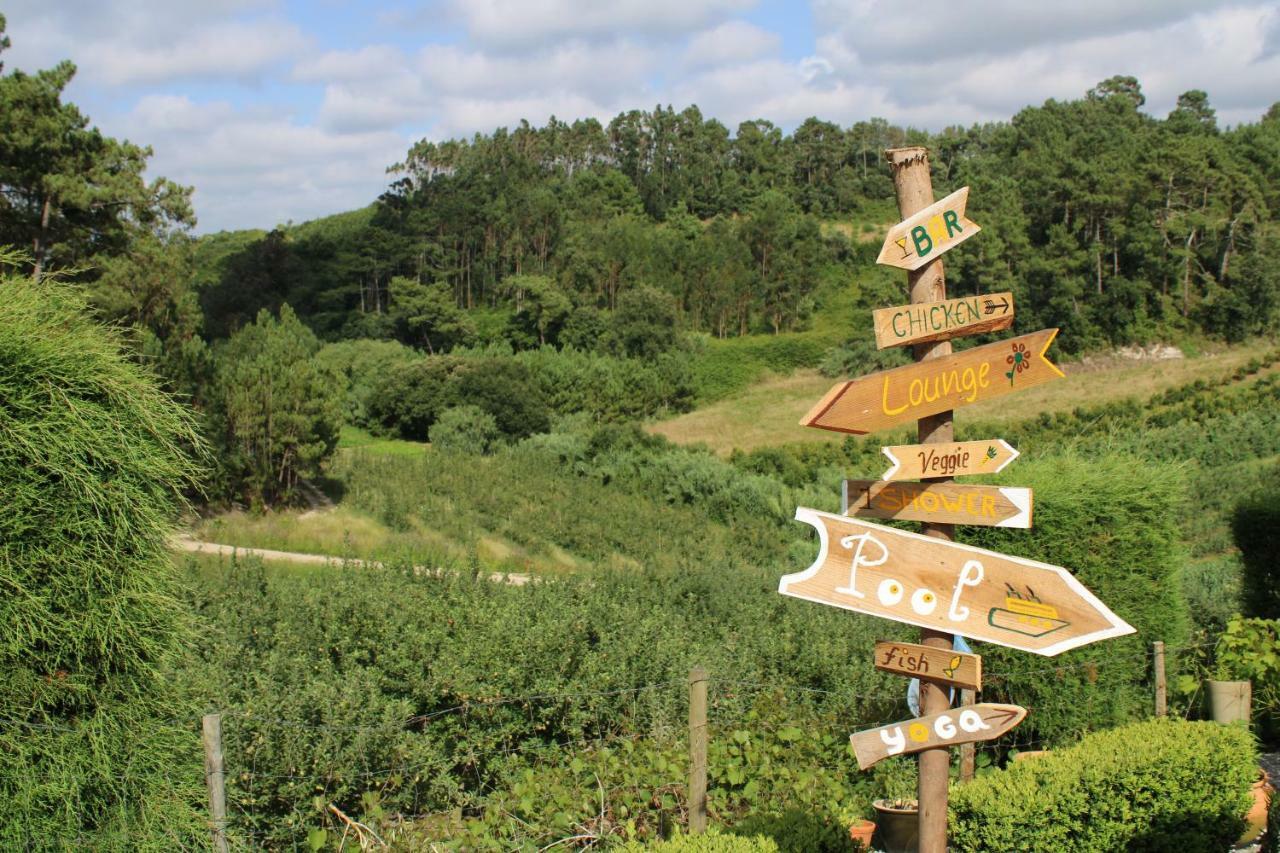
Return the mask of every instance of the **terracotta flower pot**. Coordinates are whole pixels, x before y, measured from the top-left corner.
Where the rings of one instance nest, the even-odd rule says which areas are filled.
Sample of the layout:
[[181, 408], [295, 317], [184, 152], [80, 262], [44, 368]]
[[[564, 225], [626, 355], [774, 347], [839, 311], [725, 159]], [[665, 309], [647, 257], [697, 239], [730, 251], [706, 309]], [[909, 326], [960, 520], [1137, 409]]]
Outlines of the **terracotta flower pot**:
[[889, 801], [881, 799], [872, 802], [877, 814], [876, 848], [887, 853], [918, 853], [919, 810], [917, 805], [913, 804], [908, 807], [896, 808]]
[[860, 843], [859, 850], [870, 850], [872, 837], [876, 829], [876, 823], [872, 821], [864, 819], [853, 823], [850, 827], [850, 836], [852, 841]]
[[1246, 828], [1236, 843], [1238, 847], [1252, 842], [1260, 836], [1266, 829], [1268, 806], [1273, 789], [1270, 785], [1268, 776], [1263, 770], [1258, 780], [1252, 785], [1251, 792], [1253, 799], [1252, 806], [1245, 816]]

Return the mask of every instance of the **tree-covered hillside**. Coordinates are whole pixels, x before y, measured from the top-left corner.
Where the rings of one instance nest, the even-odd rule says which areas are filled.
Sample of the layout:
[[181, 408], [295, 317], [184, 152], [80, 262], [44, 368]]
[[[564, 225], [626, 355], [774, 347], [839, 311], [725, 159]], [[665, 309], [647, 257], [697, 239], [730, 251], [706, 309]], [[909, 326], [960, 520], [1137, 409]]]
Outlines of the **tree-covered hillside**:
[[[222, 234], [206, 239], [202, 297], [212, 335], [226, 334], [264, 308], [289, 302], [323, 338], [390, 337], [429, 350], [505, 337], [518, 348], [549, 344], [591, 349], [602, 345], [603, 318], [626, 293], [654, 287], [674, 300], [681, 328], [724, 336], [804, 328], [824, 282], [843, 285], [862, 277], [885, 224], [897, 218], [883, 148], [910, 143], [931, 147], [936, 195], [971, 185], [969, 214], [986, 229], [982, 238], [948, 256], [951, 291], [958, 294], [1008, 289], [1018, 296], [1020, 327], [1062, 326], [1068, 351], [1193, 332], [1235, 340], [1273, 327], [1278, 307], [1276, 214], [1280, 211], [1280, 111], [1273, 107], [1258, 123], [1221, 130], [1203, 91], [1187, 91], [1166, 119], [1147, 116], [1138, 80], [1115, 76], [1076, 100], [1028, 107], [1009, 121], [930, 134], [869, 119], [846, 127], [812, 117], [788, 134], [764, 119], [740, 123], [734, 133], [696, 108], [629, 111], [603, 125], [592, 119], [505, 128], [467, 140], [419, 141], [391, 171], [396, 180], [371, 209], [259, 235]], [[878, 305], [888, 296], [868, 287], [859, 300]]]

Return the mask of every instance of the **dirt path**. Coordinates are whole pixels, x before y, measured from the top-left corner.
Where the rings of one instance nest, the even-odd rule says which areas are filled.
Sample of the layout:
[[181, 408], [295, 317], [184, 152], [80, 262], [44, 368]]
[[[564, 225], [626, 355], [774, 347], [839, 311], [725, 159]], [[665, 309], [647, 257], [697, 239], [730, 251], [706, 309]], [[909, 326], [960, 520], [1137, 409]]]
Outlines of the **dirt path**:
[[[176, 550], [193, 553], [230, 557], [234, 555], [252, 556], [267, 560], [316, 565], [341, 564], [358, 568], [367, 567], [382, 567], [382, 562], [349, 558], [237, 546], [199, 541], [187, 535], [179, 535], [172, 538], [171, 543]], [[490, 580], [521, 586], [532, 581], [532, 575], [515, 573], [490, 573]], [[444, 569], [422, 566], [414, 566], [415, 572], [441, 574]]]

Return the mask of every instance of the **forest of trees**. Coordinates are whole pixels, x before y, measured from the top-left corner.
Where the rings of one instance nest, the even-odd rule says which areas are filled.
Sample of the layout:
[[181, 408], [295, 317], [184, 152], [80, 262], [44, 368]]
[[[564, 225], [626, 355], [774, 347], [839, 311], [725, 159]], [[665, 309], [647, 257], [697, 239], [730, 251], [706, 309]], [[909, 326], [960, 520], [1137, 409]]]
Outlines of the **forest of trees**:
[[[521, 361], [557, 413], [585, 402], [596, 419], [647, 414], [691, 400], [689, 332], [723, 338], [804, 330], [825, 296], [851, 287], [858, 307], [877, 307], [901, 299], [870, 275], [883, 227], [897, 218], [883, 149], [911, 143], [930, 147], [937, 196], [970, 185], [969, 215], [985, 227], [982, 236], [947, 256], [949, 288], [954, 295], [1011, 289], [1018, 300], [1018, 328], [1063, 327], [1059, 345], [1068, 352], [1188, 336], [1236, 340], [1275, 329], [1280, 304], [1280, 103], [1254, 123], [1221, 129], [1204, 91], [1186, 91], [1166, 118], [1148, 116], [1138, 80], [1113, 76], [1075, 100], [1027, 107], [1008, 121], [927, 134], [873, 118], [846, 126], [810, 117], [789, 133], [762, 118], [729, 128], [693, 107], [627, 111], [605, 125], [591, 119], [504, 128], [467, 140], [419, 141], [391, 168], [389, 188], [366, 208], [268, 231], [234, 231], [195, 238], [191, 188], [144, 175], [151, 149], [105, 136], [62, 95], [77, 69], [65, 62], [40, 72], [0, 69], [0, 244], [21, 250], [9, 271], [39, 279], [54, 275], [76, 284], [100, 318], [122, 328], [137, 356], [200, 410], [225, 459], [262, 459], [263, 471], [227, 473], [228, 490], [252, 481], [257, 497], [283, 491], [332, 449], [337, 428], [303, 429], [316, 416], [301, 399], [286, 418], [267, 416], [261, 402], [246, 398], [232, 363], [265, 377], [276, 352], [311, 358], [324, 343], [372, 338], [412, 349], [378, 351], [380, 380], [400, 369], [405, 354], [500, 358], [543, 350], [566, 356]], [[426, 417], [402, 417], [365, 395], [349, 400], [369, 428], [424, 440], [441, 406], [477, 404], [433, 381], [418, 390]], [[283, 377], [251, 383], [277, 395], [330, 379]], [[638, 407], [621, 401], [627, 375], [654, 389]], [[328, 365], [351, 382], [368, 367], [329, 358]], [[405, 375], [454, 377], [443, 367]], [[605, 375], [608, 393], [587, 394]], [[843, 360], [861, 358], [856, 339]]]

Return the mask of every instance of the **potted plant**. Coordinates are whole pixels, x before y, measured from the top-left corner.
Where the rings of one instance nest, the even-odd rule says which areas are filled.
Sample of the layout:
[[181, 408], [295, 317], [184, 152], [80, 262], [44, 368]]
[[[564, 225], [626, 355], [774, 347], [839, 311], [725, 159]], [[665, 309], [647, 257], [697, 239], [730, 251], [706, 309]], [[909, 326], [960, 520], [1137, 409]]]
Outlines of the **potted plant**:
[[858, 818], [851, 821], [849, 830], [851, 839], [855, 845], [855, 850], [862, 851], [870, 851], [872, 847], [872, 841], [877, 825], [874, 821], [862, 818]]
[[886, 853], [917, 853], [918, 847], [919, 809], [916, 797], [918, 789], [917, 765], [915, 761], [899, 759], [890, 759], [877, 765], [873, 771], [873, 778], [883, 796], [873, 801], [873, 807], [876, 812], [876, 847]]
[[1206, 687], [1211, 718], [1218, 723], [1244, 722], [1247, 726], [1251, 718], [1252, 683], [1250, 679], [1259, 665], [1263, 653], [1274, 650], [1274, 636], [1269, 650], [1265, 648], [1258, 624], [1264, 620], [1250, 620], [1237, 616], [1232, 618], [1215, 646], [1213, 677], [1207, 680]]

